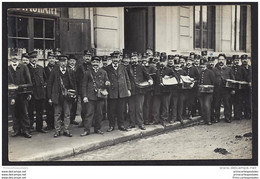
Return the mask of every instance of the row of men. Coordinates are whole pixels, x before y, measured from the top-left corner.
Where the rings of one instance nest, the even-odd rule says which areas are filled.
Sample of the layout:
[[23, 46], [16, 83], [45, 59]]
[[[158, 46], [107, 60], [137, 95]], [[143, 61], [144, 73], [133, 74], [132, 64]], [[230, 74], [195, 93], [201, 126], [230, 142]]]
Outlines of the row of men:
[[[218, 62], [214, 68], [214, 57], [207, 58], [207, 52], [203, 51], [202, 56], [191, 53], [189, 58], [177, 55], [166, 55], [166, 53], [146, 53], [139, 59], [137, 53], [132, 53], [130, 58], [127, 54], [122, 58], [119, 52], [115, 52], [111, 54], [112, 63], [108, 64], [108, 58], [105, 56], [101, 58], [97, 56], [92, 56], [92, 52], [85, 50], [83, 58], [83, 64], [76, 66], [77, 59], [74, 55], [66, 56], [57, 53], [48, 55], [48, 65], [44, 68], [37, 64], [37, 52], [32, 52], [28, 54], [23, 54], [22, 61], [26, 63], [26, 59], [30, 60], [28, 65], [19, 64], [17, 55], [14, 53], [11, 57], [10, 65], [8, 69], [9, 84], [15, 84], [17, 85], [29, 83], [33, 84], [33, 93], [17, 95], [16, 99], [12, 102], [15, 106], [14, 132], [11, 136], [16, 136], [22, 134], [26, 137], [31, 138], [29, 131], [34, 121], [33, 111], [36, 110], [36, 130], [45, 133], [42, 116], [43, 110], [43, 104], [47, 101], [46, 109], [47, 113], [47, 129], [55, 129], [54, 137], [61, 135], [63, 125], [63, 135], [71, 137], [72, 135], [69, 130], [70, 123], [77, 124], [75, 120], [77, 108], [77, 99], [81, 99], [81, 115], [84, 131], [80, 136], [85, 136], [89, 134], [94, 118], [94, 133], [103, 134], [101, 130], [101, 121], [106, 111], [109, 121], [109, 127], [108, 132], [114, 131], [117, 119], [118, 130], [127, 131], [124, 123], [126, 107], [128, 106], [128, 110], [130, 121], [129, 128], [134, 128], [137, 124], [140, 129], [145, 130], [145, 124], [157, 124], [161, 123], [164, 127], [166, 121], [172, 123], [178, 120], [183, 123], [184, 109], [188, 108], [188, 116], [195, 115], [195, 109], [199, 107], [197, 101], [199, 101], [201, 114], [206, 123], [218, 122], [220, 118], [220, 109], [222, 98], [223, 100], [225, 118], [227, 122], [231, 122], [232, 104], [234, 105], [234, 119], [242, 119], [242, 111], [244, 111], [245, 118], [250, 118], [250, 90], [232, 90], [224, 87], [224, 79], [232, 79], [251, 82], [251, 68], [248, 64], [247, 55], [241, 55], [242, 66], [239, 66], [240, 59], [238, 55], [233, 56], [234, 61], [231, 68], [226, 66], [232, 61], [226, 60], [225, 54], [219, 54], [218, 58]], [[192, 89], [181, 89], [179, 85], [175, 86], [164, 86], [162, 83], [162, 78], [169, 78], [175, 76], [179, 83], [182, 75], [187, 75], [196, 80], [197, 82]], [[204, 94], [198, 92], [198, 85], [214, 85], [215, 89], [213, 94]], [[66, 97], [68, 89], [74, 89], [79, 97], [74, 100], [70, 100]], [[98, 93], [105, 89], [108, 91], [108, 99], [99, 98]], [[142, 88], [137, 84], [148, 81], [148, 87]], [[29, 119], [27, 115], [27, 109], [29, 109]], [[233, 94], [233, 98], [231, 101], [231, 94]], [[101, 62], [103, 66], [101, 69]]]

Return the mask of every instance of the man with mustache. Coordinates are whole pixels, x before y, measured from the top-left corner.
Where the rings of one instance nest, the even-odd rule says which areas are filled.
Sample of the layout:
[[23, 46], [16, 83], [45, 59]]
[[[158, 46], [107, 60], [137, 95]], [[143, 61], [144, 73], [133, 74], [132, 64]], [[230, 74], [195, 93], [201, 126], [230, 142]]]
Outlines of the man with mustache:
[[81, 135], [81, 136], [85, 136], [90, 134], [90, 130], [92, 123], [93, 118], [95, 118], [94, 123], [94, 132], [98, 134], [102, 134], [104, 133], [100, 130], [101, 128], [101, 124], [103, 117], [104, 99], [102, 98], [98, 98], [97, 96], [97, 92], [99, 89], [103, 90], [107, 88], [110, 84], [106, 71], [100, 68], [100, 63], [101, 59], [97, 56], [93, 56], [91, 60], [92, 68], [85, 73], [82, 86], [82, 90], [83, 102], [86, 103], [85, 108], [86, 113], [84, 118], [83, 119], [84, 127], [84, 131]]
[[226, 55], [224, 54], [219, 54], [218, 59], [218, 63], [219, 65], [213, 69], [213, 71], [215, 75], [216, 82], [215, 87], [215, 97], [216, 95], [215, 102], [215, 122], [219, 122], [220, 120], [220, 113], [221, 101], [223, 98], [224, 110], [224, 114], [226, 122], [230, 123], [231, 121], [231, 108], [230, 101], [231, 93], [235, 93], [230, 88], [226, 88], [225, 85], [225, 80], [228, 79], [234, 79], [234, 75], [231, 69], [225, 65], [226, 59]]
[[[46, 121], [47, 125], [45, 129], [45, 130], [49, 130], [54, 129], [54, 110], [53, 106], [49, 104], [48, 100], [46, 97], [45, 104], [46, 109], [47, 117]], [[49, 51], [47, 59], [48, 63], [46, 67], [45, 68], [44, 67], [45, 73], [47, 80], [48, 81], [50, 74], [54, 67], [56, 62], [56, 55], [55, 57], [54, 53], [50, 52]]]
[[[84, 50], [83, 61], [83, 63], [79, 66], [78, 67], [76, 70], [77, 89], [82, 89], [82, 82], [84, 81], [82, 81], [84, 77], [84, 73], [91, 68], [91, 61], [92, 53], [88, 50]], [[85, 104], [82, 100], [83, 100], [81, 93], [83, 91], [79, 90], [78, 91], [79, 97], [81, 98], [81, 118], [83, 121], [85, 114], [85, 110], [82, 109], [85, 109]], [[83, 123], [81, 122], [80, 121], [79, 127], [83, 127]]]
[[43, 67], [37, 64], [38, 60], [36, 50], [32, 52], [28, 53], [30, 61], [30, 64], [27, 65], [30, 72], [32, 84], [33, 84], [33, 93], [32, 98], [29, 102], [28, 114], [29, 114], [31, 128], [33, 128], [34, 118], [34, 109], [36, 112], [36, 131], [43, 133], [44, 133], [48, 132], [46, 131], [42, 128], [43, 126], [43, 117], [42, 119], [43, 111], [43, 105], [46, 98], [46, 82], [47, 78]]
[[243, 75], [242, 80], [248, 82], [249, 84], [249, 85], [247, 89], [243, 89], [242, 92], [242, 102], [243, 106], [242, 109], [244, 114], [243, 118], [247, 119], [251, 119], [252, 116], [251, 115], [252, 96], [252, 88], [251, 90], [252, 84], [252, 68], [248, 63], [248, 55], [244, 54], [242, 56], [241, 54], [242, 65]]
[[127, 71], [123, 65], [119, 63], [119, 57], [120, 53], [116, 51], [115, 52], [111, 54], [112, 58], [112, 63], [106, 67], [106, 71], [108, 75], [108, 78], [111, 84], [108, 91], [109, 92], [108, 96], [110, 113], [111, 117], [109, 120], [109, 127], [108, 132], [115, 130], [115, 120], [117, 116], [117, 119], [118, 129], [122, 131], [127, 131], [127, 130], [124, 125], [124, 115], [126, 98], [130, 96], [131, 96], [131, 85]]
[[[186, 103], [185, 103], [188, 108], [188, 114], [190, 120], [192, 117], [192, 109], [195, 98], [197, 95], [197, 89], [196, 91], [197, 86], [190, 89], [184, 89], [184, 90], [186, 94], [184, 95]], [[192, 59], [188, 57], [186, 60], [186, 65], [183, 69], [186, 73], [186, 74], [192, 78], [197, 81], [199, 77], [199, 73], [198, 69], [193, 66], [192, 63]], [[194, 84], [197, 85], [197, 83]]]
[[[209, 125], [213, 124], [211, 122], [211, 109], [212, 97], [212, 93], [204, 93], [198, 92], [198, 97], [200, 101], [201, 109], [202, 113], [202, 117], [205, 123], [205, 124]], [[199, 76], [198, 83], [200, 85], [214, 85], [215, 83], [215, 77], [213, 71], [210, 70], [206, 68], [207, 62], [206, 58], [202, 58], [200, 61], [200, 66], [201, 72]]]
[[[72, 100], [67, 98], [68, 96], [67, 94], [69, 89], [77, 91], [75, 75], [74, 77], [72, 70], [67, 67], [67, 62], [68, 58], [69, 57], [65, 56], [60, 55], [62, 56], [58, 56], [59, 62], [57, 66], [53, 69], [50, 75], [47, 85], [47, 90], [48, 100], [50, 104], [54, 106], [54, 117], [55, 131], [54, 136], [55, 138], [61, 135], [62, 127], [62, 122], [63, 124], [63, 135], [67, 136], [68, 137], [72, 137], [72, 135], [69, 130], [70, 120], [70, 115], [71, 105], [73, 101]], [[61, 116], [63, 112], [64, 117], [64, 121], [61, 120]], [[77, 95], [77, 93], [74, 94]]]
[[165, 127], [166, 125], [166, 121], [168, 120], [169, 116], [169, 108], [171, 97], [172, 87], [170, 86], [164, 86], [162, 82], [162, 78], [167, 78], [176, 77], [176, 75], [173, 71], [172, 69], [167, 66], [167, 54], [164, 52], [162, 52], [160, 57], [160, 61], [157, 67], [154, 83], [154, 94], [153, 99], [152, 114], [152, 118], [153, 124], [160, 124]]
[[[10, 136], [15, 137], [21, 134], [26, 138], [30, 138], [32, 137], [29, 133], [30, 121], [28, 115], [28, 102], [31, 98], [31, 94], [28, 94], [25, 93], [21, 94], [17, 94], [16, 98], [11, 101], [14, 105], [15, 111], [13, 122], [13, 128], [14, 132]], [[28, 70], [27, 66], [23, 65], [24, 64], [19, 64], [18, 59], [17, 50], [12, 50], [10, 55], [11, 57], [10, 61], [10, 65], [8, 67], [8, 73], [9, 71], [8, 80], [8, 84], [21, 85], [27, 84], [31, 85], [32, 84], [29, 70]]]
[[[146, 129], [144, 125], [143, 115], [144, 95], [146, 91], [146, 89], [141, 88], [136, 84], [141, 83], [147, 81], [150, 85], [154, 84], [152, 79], [148, 73], [145, 67], [138, 63], [138, 58], [136, 54], [132, 54], [131, 57], [131, 65], [127, 68], [131, 85], [131, 95], [129, 99], [129, 103], [130, 123], [130, 128], [135, 128], [136, 123], [142, 131]], [[147, 58], [146, 54], [141, 58]]]
[[21, 60], [24, 65], [28, 65], [30, 63], [29, 58], [29, 57], [28, 53], [23, 53], [21, 59]]

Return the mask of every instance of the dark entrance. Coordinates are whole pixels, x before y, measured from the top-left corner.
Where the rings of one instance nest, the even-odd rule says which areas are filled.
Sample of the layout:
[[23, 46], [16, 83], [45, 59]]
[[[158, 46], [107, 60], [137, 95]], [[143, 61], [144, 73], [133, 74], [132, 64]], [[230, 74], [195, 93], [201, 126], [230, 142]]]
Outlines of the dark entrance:
[[154, 8], [152, 7], [149, 7], [145, 8], [125, 8], [124, 15], [125, 13], [125, 53], [130, 53], [134, 51], [141, 53], [145, 52], [145, 50], [149, 47], [153, 49], [154, 49], [154, 33], [155, 29], [154, 16]]

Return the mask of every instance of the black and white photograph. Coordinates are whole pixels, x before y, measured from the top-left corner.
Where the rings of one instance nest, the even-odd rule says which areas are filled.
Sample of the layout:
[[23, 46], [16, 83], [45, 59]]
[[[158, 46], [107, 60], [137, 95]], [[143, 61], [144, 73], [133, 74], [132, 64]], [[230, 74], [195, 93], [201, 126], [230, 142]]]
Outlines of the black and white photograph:
[[258, 2], [223, 2], [133, 3], [89, 3], [85, 2], [57, 3], [42, 3], [10, 2], [3, 4], [2, 18], [3, 86], [3, 118], [2, 122], [3, 132], [3, 164], [14, 165], [21, 163], [50, 164], [95, 164], [125, 164], [158, 165], [162, 164], [175, 165], [177, 161], [185, 165], [208, 165], [257, 165], [258, 157], [258, 98], [257, 86], [258, 74], [257, 64], [258, 56]]

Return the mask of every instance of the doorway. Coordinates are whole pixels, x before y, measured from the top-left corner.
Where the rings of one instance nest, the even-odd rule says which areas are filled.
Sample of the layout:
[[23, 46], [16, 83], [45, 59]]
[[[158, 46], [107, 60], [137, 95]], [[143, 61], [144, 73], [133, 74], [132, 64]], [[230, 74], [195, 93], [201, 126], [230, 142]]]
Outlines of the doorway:
[[155, 33], [154, 12], [154, 7], [144, 7], [140, 8], [125, 8], [124, 10], [125, 24], [125, 48], [124, 53], [128, 53], [128, 54], [132, 52], [144, 53], [147, 48], [151, 48], [154, 50]]

